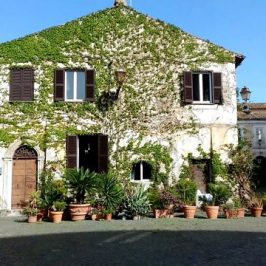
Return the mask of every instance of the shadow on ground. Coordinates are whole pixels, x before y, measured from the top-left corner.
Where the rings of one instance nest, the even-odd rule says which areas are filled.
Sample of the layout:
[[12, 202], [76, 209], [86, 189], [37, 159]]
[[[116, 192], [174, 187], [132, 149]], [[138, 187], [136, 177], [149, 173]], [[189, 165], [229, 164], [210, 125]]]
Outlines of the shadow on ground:
[[11, 265], [100, 265], [207, 265], [266, 265], [266, 233], [231, 232], [215, 231], [132, 231], [92, 232], [54, 234], [8, 238], [0, 238], [0, 266]]

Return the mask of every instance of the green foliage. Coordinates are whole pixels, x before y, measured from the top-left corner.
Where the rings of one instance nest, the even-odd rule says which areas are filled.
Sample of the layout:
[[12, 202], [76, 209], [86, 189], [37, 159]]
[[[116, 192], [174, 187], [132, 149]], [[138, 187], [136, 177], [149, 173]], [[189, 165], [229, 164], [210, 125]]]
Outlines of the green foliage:
[[67, 204], [65, 203], [67, 202], [56, 200], [58, 201], [54, 201], [51, 209], [54, 211], [58, 211], [59, 212], [64, 211], [64, 208], [65, 210]]
[[30, 198], [29, 199], [26, 203], [26, 205], [24, 209], [23, 208], [23, 213], [29, 216], [36, 216], [38, 214], [40, 205], [41, 204], [40, 195], [41, 195], [40, 191], [35, 191], [30, 194]]
[[213, 196], [211, 204], [214, 206], [219, 206], [226, 203], [228, 200], [232, 195], [232, 193], [230, 189], [226, 184], [222, 183], [209, 183], [208, 185], [208, 189], [209, 193]]
[[150, 205], [148, 195], [143, 186], [139, 185], [134, 187], [133, 186], [132, 190], [127, 193], [123, 202], [123, 206], [126, 217], [131, 218], [135, 216], [142, 215], [144, 215], [150, 211]]
[[196, 198], [197, 186], [196, 182], [188, 178], [180, 178], [177, 182], [175, 186], [177, 193], [178, 197], [182, 204], [187, 205], [195, 205]]
[[[133, 153], [140, 155], [152, 163], [154, 171], [154, 182], [167, 184], [172, 162], [168, 150], [160, 145], [148, 144], [143, 146], [137, 145], [133, 150], [125, 149], [121, 155], [121, 148], [116, 145], [127, 130], [140, 133], [139, 139], [149, 135], [152, 130], [151, 126], [158, 116], [162, 120], [155, 130], [163, 136], [168, 136], [177, 131], [190, 132], [195, 133], [196, 124], [193, 119], [187, 122], [177, 121], [171, 115], [180, 103], [180, 97], [176, 83], [180, 85], [182, 70], [175, 67], [183, 62], [191, 69], [196, 69], [207, 62], [223, 63], [228, 62], [234, 62], [234, 54], [222, 48], [207, 42], [203, 45], [194, 37], [173, 26], [150, 18], [127, 7], [120, 7], [106, 10], [92, 14], [57, 27], [53, 27], [11, 42], [0, 44], [0, 75], [3, 80], [9, 80], [8, 69], [17, 66], [33, 67], [35, 71], [35, 82], [40, 86], [35, 92], [34, 102], [28, 103], [4, 103], [0, 110], [0, 144], [7, 146], [16, 139], [20, 139], [44, 150], [52, 147], [56, 151], [64, 150], [66, 134], [80, 135], [104, 132], [110, 137], [111, 155], [116, 163], [112, 163], [120, 179], [129, 175], [132, 164], [131, 157]], [[67, 68], [79, 67], [83, 68], [89, 65], [96, 69], [96, 82], [97, 86], [96, 99], [97, 104], [103, 95], [116, 86], [114, 79], [114, 70], [122, 66], [126, 66], [128, 75], [127, 82], [123, 86], [123, 101], [118, 101], [107, 107], [109, 112], [103, 112], [96, 103], [69, 103], [65, 102], [53, 103], [53, 90], [54, 70], [60, 63]], [[166, 168], [164, 173], [159, 171], [161, 163]], [[113, 61], [113, 69], [108, 69], [107, 64]], [[2, 87], [0, 91], [7, 95], [6, 88]], [[165, 99], [169, 99], [169, 104], [165, 104]], [[159, 116], [164, 114], [164, 120]], [[138, 31], [138, 38], [134, 35]]]
[[121, 203], [123, 196], [123, 191], [121, 186], [115, 176], [114, 176], [110, 173], [104, 173], [98, 175], [98, 180], [97, 191], [100, 205], [103, 207], [105, 212], [109, 213], [113, 213], [118, 207]]
[[153, 209], [168, 209], [172, 207], [177, 205], [178, 202], [177, 195], [176, 191], [172, 188], [168, 187], [169, 188], [163, 188], [159, 189], [158, 186], [152, 186], [148, 191], [148, 197], [150, 202]]
[[97, 174], [94, 172], [92, 172], [88, 169], [84, 170], [84, 168], [82, 167], [78, 169], [66, 169], [64, 174], [63, 177], [64, 178], [66, 182], [66, 186], [69, 188], [74, 200], [75, 200], [75, 203], [81, 204], [85, 203], [85, 199], [86, 193], [92, 193], [96, 187], [97, 181]]

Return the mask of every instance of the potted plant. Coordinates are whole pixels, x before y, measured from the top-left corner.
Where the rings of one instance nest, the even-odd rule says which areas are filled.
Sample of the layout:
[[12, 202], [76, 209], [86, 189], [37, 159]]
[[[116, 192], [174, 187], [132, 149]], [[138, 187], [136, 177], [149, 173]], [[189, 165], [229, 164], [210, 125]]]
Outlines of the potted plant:
[[244, 218], [245, 214], [245, 208], [244, 208], [242, 203], [239, 197], [234, 197], [231, 202], [224, 204], [223, 207], [226, 219], [227, 218]]
[[72, 202], [68, 206], [70, 212], [71, 220], [76, 221], [85, 220], [86, 215], [89, 211], [90, 204], [85, 202], [86, 196], [94, 191], [96, 187], [97, 179], [97, 174], [94, 172], [92, 172], [88, 169], [84, 170], [83, 166], [79, 169], [66, 169], [63, 178], [65, 179], [67, 188], [68, 188], [72, 196]]
[[34, 223], [37, 222], [37, 214], [39, 213], [40, 197], [40, 191], [35, 191], [30, 194], [30, 198], [29, 199], [26, 203], [26, 205], [23, 211], [23, 213], [27, 215], [29, 224], [30, 223]]
[[138, 186], [134, 186], [129, 190], [128, 190], [125, 196], [123, 203], [124, 212], [126, 217], [127, 218], [135, 220], [139, 220], [141, 215], [144, 215], [150, 211], [150, 205], [147, 192], [145, 191], [143, 186], [141, 185], [136, 185]]
[[47, 218], [45, 217], [50, 216], [50, 212], [54, 204], [54, 202], [59, 201], [64, 201], [66, 200], [67, 190], [65, 182], [65, 180], [61, 179], [56, 179], [56, 180], [51, 176], [47, 176], [46, 180], [43, 180], [42, 184], [41, 185], [41, 192], [42, 190], [41, 197], [41, 208], [40, 210], [42, 213], [43, 218]]
[[257, 218], [260, 217], [261, 217], [263, 209], [263, 200], [261, 196], [256, 194], [254, 194], [251, 198], [251, 212], [253, 216]]
[[225, 204], [228, 200], [232, 194], [232, 193], [227, 185], [222, 183], [210, 183], [208, 186], [209, 192], [212, 196], [212, 198], [210, 201], [205, 199], [203, 199], [203, 201], [205, 205], [205, 210], [208, 218], [211, 219], [217, 219], [220, 205]]
[[101, 208], [103, 212], [108, 220], [112, 219], [112, 215], [116, 210], [121, 203], [123, 195], [123, 191], [121, 186], [118, 182], [116, 178], [110, 173], [103, 173], [98, 175], [98, 183], [97, 187], [98, 199], [98, 208]]
[[197, 186], [196, 182], [188, 178], [183, 178], [179, 179], [176, 185], [176, 187], [177, 193], [182, 205], [183, 205], [183, 210], [185, 218], [192, 219], [195, 217], [196, 209], [196, 203], [195, 205], [196, 200]]
[[262, 214], [266, 214], [266, 193], [264, 193], [262, 197], [263, 203], [263, 210]]
[[66, 202], [61, 200], [61, 201], [59, 200], [54, 202], [50, 211], [49, 217], [52, 222], [56, 223], [60, 223], [62, 220], [63, 213], [66, 207]]
[[169, 218], [173, 216], [174, 205], [175, 207], [177, 203], [177, 198], [175, 194], [175, 192], [173, 188], [164, 188], [158, 191], [158, 193], [157, 204], [153, 199], [152, 201], [152, 205], [154, 209], [154, 212], [155, 218]]

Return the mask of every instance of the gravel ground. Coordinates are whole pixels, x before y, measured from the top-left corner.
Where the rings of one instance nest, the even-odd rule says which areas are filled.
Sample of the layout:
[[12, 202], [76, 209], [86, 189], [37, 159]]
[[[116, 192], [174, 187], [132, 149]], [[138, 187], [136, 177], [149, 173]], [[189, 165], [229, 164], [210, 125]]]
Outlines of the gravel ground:
[[0, 265], [50, 265], [54, 263], [60, 265], [181, 265], [266, 265], [266, 217], [259, 218], [247, 217], [243, 219], [228, 219], [208, 220], [200, 213], [197, 219], [187, 220], [181, 217], [176, 217], [172, 219], [156, 219], [146, 218], [139, 221], [128, 221], [114, 220], [110, 222], [104, 221], [91, 221], [71, 222], [65, 221], [60, 224], [55, 224], [47, 222], [42, 222], [35, 224], [29, 224], [25, 222], [23, 217], [0, 217]]

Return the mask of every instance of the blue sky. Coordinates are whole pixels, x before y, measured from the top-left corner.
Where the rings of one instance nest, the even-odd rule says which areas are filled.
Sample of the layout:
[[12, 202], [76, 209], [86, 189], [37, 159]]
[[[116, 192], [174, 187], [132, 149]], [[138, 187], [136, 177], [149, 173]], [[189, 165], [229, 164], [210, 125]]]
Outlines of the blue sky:
[[[241, 88], [245, 85], [252, 91], [251, 102], [266, 102], [266, 66], [266, 32], [265, 28], [266, 24], [266, 0], [151, 0], [131, 0], [133, 8], [152, 17], [157, 18], [180, 27], [185, 31], [204, 39], [207, 39], [230, 50], [237, 52], [247, 57], [237, 71], [237, 87]], [[0, 0], [0, 43], [24, 36], [31, 33], [37, 32], [48, 27], [59, 25], [84, 15], [113, 6], [114, 0], [11, 0], [13, 1]]]

